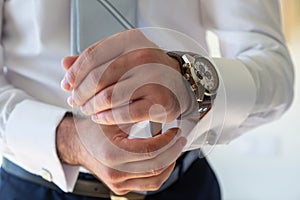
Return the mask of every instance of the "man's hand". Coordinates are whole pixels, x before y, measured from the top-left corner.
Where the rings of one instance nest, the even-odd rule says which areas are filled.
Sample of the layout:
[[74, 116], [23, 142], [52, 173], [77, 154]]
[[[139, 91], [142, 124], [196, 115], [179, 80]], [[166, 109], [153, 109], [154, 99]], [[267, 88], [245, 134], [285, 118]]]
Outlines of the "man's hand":
[[189, 93], [184, 84], [180, 70], [179, 63], [174, 59], [170, 57], [163, 51], [150, 41], [138, 30], [128, 30], [105, 39], [93, 45], [86, 50], [79, 56], [65, 58], [62, 62], [63, 66], [67, 71], [61, 86], [66, 90], [73, 90], [73, 94], [68, 100], [71, 105], [75, 107], [81, 107], [82, 111], [87, 115], [92, 115], [92, 120], [101, 124], [122, 124], [133, 123], [148, 120], [163, 123], [169, 122], [174, 120], [189, 107], [190, 98]]
[[179, 156], [186, 142], [186, 140], [178, 135], [178, 129], [171, 129], [162, 134], [152, 138], [146, 139], [129, 139], [126, 130], [131, 127], [127, 125], [121, 128], [118, 126], [109, 126], [99, 125], [88, 119], [75, 119], [71, 116], [66, 116], [57, 128], [57, 148], [58, 154], [62, 161], [69, 164], [83, 166], [92, 172], [110, 188], [114, 192], [120, 195], [125, 194], [132, 190], [147, 191], [157, 190], [162, 185], [172, 172], [176, 160]]

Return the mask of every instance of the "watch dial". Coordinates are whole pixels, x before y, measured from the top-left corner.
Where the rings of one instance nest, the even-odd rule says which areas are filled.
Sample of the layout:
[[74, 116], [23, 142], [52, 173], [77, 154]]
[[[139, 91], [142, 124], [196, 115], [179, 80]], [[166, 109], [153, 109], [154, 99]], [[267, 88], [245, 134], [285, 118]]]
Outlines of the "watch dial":
[[219, 84], [218, 79], [219, 81], [218, 76], [215, 68], [210, 61], [205, 58], [201, 57], [196, 57], [196, 59], [194, 63], [194, 67], [195, 73], [199, 79], [200, 82], [204, 87], [207, 90], [211, 93], [214, 93], [217, 89]]

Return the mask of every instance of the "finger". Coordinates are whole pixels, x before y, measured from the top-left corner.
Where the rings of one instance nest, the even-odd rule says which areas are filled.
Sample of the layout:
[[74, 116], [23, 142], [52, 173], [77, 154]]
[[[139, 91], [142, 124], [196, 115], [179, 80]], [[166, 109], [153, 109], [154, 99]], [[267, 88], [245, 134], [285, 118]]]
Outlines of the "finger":
[[[105, 126], [107, 127], [102, 126], [103, 133], [108, 140], [119, 148], [123, 152], [115, 152], [117, 157], [121, 160], [123, 160], [122, 156], [124, 156], [124, 160], [128, 160], [128, 162], [133, 161], [144, 159], [149, 159], [155, 157], [159, 152], [168, 148], [172, 145], [178, 140], [181, 133], [179, 128], [172, 128], [166, 131], [162, 134], [155, 137], [147, 138], [139, 138], [129, 139], [127, 133], [122, 130], [118, 132], [111, 129], [111, 126]], [[112, 155], [109, 157], [113, 157], [113, 153]], [[106, 131], [106, 127], [108, 128]], [[132, 159], [129, 158], [132, 157]]]
[[145, 93], [145, 89], [144, 87], [138, 88], [136, 89], [134, 85], [135, 79], [127, 78], [123, 80], [121, 80], [116, 84], [112, 85], [102, 90], [98, 93], [90, 98], [82, 107], [82, 110], [84, 114], [89, 115], [95, 114], [103, 111], [108, 110], [113, 108], [127, 105], [132, 102], [135, 101], [142, 99], [147, 93]]
[[[158, 91], [165, 93], [161, 88], [166, 89], [156, 84], [148, 83], [147, 79], [140, 80], [140, 77], [137, 76], [133, 77], [132, 73], [128, 73], [128, 76], [125, 77], [117, 83], [110, 86], [102, 90], [98, 93], [90, 98], [81, 108], [84, 114], [88, 115], [92, 115], [92, 120], [99, 124], [104, 124], [108, 125], [117, 124], [132, 123], [150, 119], [148, 113], [157, 115], [156, 119], [158, 119], [158, 115], [162, 115], [165, 113], [165, 109], [163, 108], [154, 110], [152, 106], [157, 103], [146, 97]], [[137, 70], [130, 71], [135, 73]]]
[[[81, 80], [76, 82], [73, 86], [74, 90], [73, 97], [73, 101], [79, 106], [85, 104], [87, 100], [93, 97], [97, 93], [105, 88], [118, 83], [118, 87], [123, 87], [119, 82], [125, 79], [130, 78], [136, 80], [135, 84], [132, 80], [130, 83], [130, 87], [125, 90], [126, 91], [136, 87], [136, 85], [142, 86], [144, 79], [140, 80], [142, 75], [143, 76], [150, 71], [147, 67], [151, 67], [156, 60], [158, 55], [162, 53], [160, 49], [152, 49], [148, 48], [129, 52], [111, 61], [104, 64], [100, 65], [89, 71], [89, 73]], [[146, 63], [153, 63], [142, 68], [136, 67]], [[121, 90], [117, 87], [118, 91]], [[82, 74], [80, 72], [80, 77]], [[108, 102], [109, 104], [112, 102]]]
[[133, 191], [131, 190], [144, 191], [155, 191], [159, 189], [162, 185], [168, 178], [171, 174], [175, 166], [175, 162], [174, 162], [165, 170], [161, 174], [144, 178], [134, 178], [114, 185], [115, 188], [119, 188], [122, 190], [128, 190]]
[[[158, 106], [159, 100], [168, 105], [170, 105], [168, 102], [169, 96], [174, 97], [173, 93], [163, 86], [152, 82], [146, 79], [140, 80], [141, 78], [138, 76], [132, 77], [137, 70], [133, 70], [121, 79], [115, 84], [103, 89], [98, 93], [89, 98], [82, 106], [83, 113], [87, 115], [91, 115], [105, 111], [114, 108], [124, 106], [128, 106], [129, 102], [130, 103], [136, 102], [129, 107], [131, 108], [136, 105], [137, 107], [130, 110], [130, 113], [122, 113], [123, 116], [130, 118], [131, 115], [136, 116], [139, 120], [141, 114], [146, 114], [143, 117], [144, 120], [149, 120], [148, 112], [153, 117], [157, 120], [163, 120], [161, 116], [165, 116], [165, 111], [168, 109], [163, 106]], [[129, 119], [125, 119], [128, 121], [120, 122], [116, 120], [110, 123], [102, 121], [104, 122], [99, 121], [100, 124], [111, 124], [128, 123]], [[81, 89], [82, 91], [78, 91], [78, 94], [84, 93], [82, 92], [88, 89]], [[139, 104], [138, 100], [144, 100], [143, 103], [145, 104]], [[81, 94], [81, 98], [86, 94]], [[126, 107], [124, 107], [124, 111], [126, 111]], [[143, 69], [147, 68], [144, 65]], [[137, 122], [136, 120], [133, 122]]]
[[105, 76], [102, 76], [104, 70], [105, 71], [109, 65], [109, 63], [103, 65], [92, 70], [91, 71], [81, 84], [72, 91], [72, 96], [69, 97], [69, 102], [72, 102], [71, 106], [74, 107], [80, 106], [84, 104], [84, 103], [94, 95], [98, 93], [98, 91], [104, 87], [102, 83], [104, 83]]
[[[94, 159], [100, 162], [104, 165], [118, 170], [120, 167], [120, 171], [124, 171], [122, 164], [132, 162], [143, 161], [155, 158], [156, 157], [169, 149], [173, 147], [170, 153], [176, 155], [176, 146], [180, 149], [185, 146], [185, 140], [180, 137], [179, 129], [175, 128], [167, 130], [165, 133], [154, 137], [145, 139], [141, 138], [129, 139], [127, 133], [131, 128], [131, 126], [125, 125], [125, 127], [113, 126], [100, 126], [88, 120], [84, 120], [82, 124], [78, 124], [80, 128], [77, 130], [90, 130], [85, 132], [82, 135], [79, 131], [80, 139], [90, 154], [93, 155]], [[149, 172], [149, 168], [141, 168], [139, 165], [139, 170], [141, 173], [145, 172]], [[154, 165], [156, 169], [162, 168], [165, 166]], [[126, 166], [125, 170], [128, 169], [133, 170]], [[174, 148], [174, 143], [177, 143]], [[87, 121], [90, 123], [83, 123]]]
[[[123, 50], [122, 45], [120, 46], [118, 45], [119, 41], [117, 36], [115, 35], [114, 35], [105, 40], [102, 40], [92, 45], [83, 51], [78, 58], [73, 64], [71, 68], [66, 72], [65, 78], [68, 82], [73, 88], [76, 88], [87, 75], [90, 71], [99, 66], [108, 62], [122, 54]], [[106, 50], [109, 49], [111, 50]]]
[[154, 170], [162, 169], [168, 166], [172, 163], [176, 161], [176, 160], [181, 154], [184, 147], [186, 143], [186, 139], [184, 137], [180, 137], [170, 148], [167, 148], [163, 151], [162, 151], [156, 156], [150, 159], [142, 160], [141, 161], [125, 163], [115, 167], [115, 169], [126, 172], [137, 173], [147, 173], [147, 172], [151, 174]]
[[132, 172], [127, 172], [121, 171], [108, 167], [102, 168], [101, 171], [98, 172], [101, 173], [102, 179], [104, 179], [107, 181], [105, 182], [114, 183], [118, 183], [123, 182], [130, 179], [143, 178], [151, 177], [154, 176], [158, 176], [168, 169], [170, 167], [168, 166], [165, 167], [160, 169], [152, 170], [149, 172], [138, 173]]
[[[129, 104], [132, 100], [136, 98], [137, 97], [130, 97], [127, 91], [125, 90], [121, 90], [117, 93], [113, 91], [115, 91], [115, 85], [111, 86], [109, 86], [109, 87], [102, 90], [98, 93], [89, 99], [81, 108], [83, 113], [87, 115], [90, 115], [110, 109], [114, 107], [120, 106], [122, 105]], [[124, 81], [120, 81], [122, 82], [126, 82], [126, 80]], [[126, 85], [126, 83], [125, 83], [121, 85]]]
[[[123, 77], [123, 79], [119, 78], [128, 70], [129, 66], [126, 67], [125, 61], [121, 63], [119, 59], [118, 59], [114, 61], [113, 62], [109, 62], [92, 70], [83, 80], [73, 91], [73, 93], [72, 97], [74, 102], [78, 106], [80, 106], [86, 103], [89, 99], [94, 97], [97, 93], [119, 81], [119, 82], [124, 80], [128, 77]], [[109, 99], [110, 100], [109, 96], [103, 96]], [[111, 103], [108, 100], [106, 105]], [[106, 95], [106, 92], [102, 93]], [[109, 94], [107, 93], [107, 95], [111, 95]]]
[[[78, 57], [78, 55], [74, 56], [69, 56], [62, 59], [61, 63], [62, 67], [66, 70], [68, 70], [71, 66], [76, 60]], [[70, 91], [72, 88], [67, 79], [66, 80], [65, 76], [61, 82], [61, 88], [66, 91]]]
[[[164, 77], [159, 73], [166, 72], [174, 73], [175, 71], [164, 65], [152, 63], [153, 64], [144, 64], [138, 67], [133, 68], [125, 74], [120, 81], [102, 90], [97, 94], [93, 96], [83, 105], [82, 109], [85, 114], [90, 115], [95, 114], [92, 118], [96, 123], [109, 125], [114, 124], [132, 123], [144, 120], [149, 120], [163, 123], [173, 121], [180, 113], [180, 105], [178, 95], [175, 94], [178, 89], [174, 83], [174, 81], [167, 82]], [[152, 74], [149, 76], [143, 76], [148, 73]], [[179, 77], [179, 82], [181, 82], [181, 77]]]
[[96, 67], [113, 60], [123, 54], [135, 49], [140, 48], [144, 48], [149, 47], [153, 48], [155, 45], [151, 42], [138, 30], [127, 30], [114, 35], [100, 41], [89, 47], [81, 54], [72, 67], [66, 74], [66, 78], [72, 87], [76, 88], [87, 75], [90, 71]]
[[[96, 158], [101, 162], [107, 166], [113, 167], [118, 166], [122, 167], [121, 164], [126, 163], [133, 162], [142, 161], [154, 158], [163, 152], [172, 147], [176, 149], [179, 148], [183, 148], [185, 145], [185, 139], [179, 138], [180, 133], [178, 133], [180, 129], [170, 129], [163, 134], [150, 138], [145, 139], [141, 138], [129, 139], [121, 135], [109, 132], [104, 133], [106, 138], [112, 143], [105, 143], [109, 146], [105, 146], [104, 149], [109, 149], [109, 152], [100, 153], [106, 155], [103, 157]], [[143, 168], [140, 172], [146, 172]], [[122, 168], [121, 171], [125, 171]], [[178, 143], [174, 146], [172, 145]]]
[[141, 121], [149, 120], [149, 111], [151, 107], [152, 103], [147, 100], [143, 99], [141, 99], [133, 102], [127, 105], [100, 112], [91, 116], [91, 119], [96, 123], [106, 125], [123, 124], [140, 122]]
[[155, 122], [164, 123], [168, 123], [173, 120], [171, 113], [168, 113], [167, 108], [162, 105], [155, 103], [145, 98], [141, 98], [138, 100], [131, 100], [129, 104], [127, 104], [114, 108], [97, 113], [92, 115], [91, 118], [94, 122], [100, 124], [105, 125], [126, 124], [131, 123], [135, 123], [147, 120]]
[[180, 129], [176, 128], [173, 128], [168, 130], [164, 133], [155, 137], [145, 139], [143, 138], [133, 138], [135, 139], [124, 138], [124, 136], [118, 137], [116, 137], [116, 134], [111, 132], [106, 132], [104, 133], [109, 140], [113, 143], [118, 145], [118, 147], [119, 147], [127, 152], [131, 153], [144, 154], [148, 157], [146, 158], [148, 159], [152, 158], [152, 153], [155, 157], [157, 152], [157, 151], [170, 146], [174, 144], [179, 138], [178, 138], [180, 134]]

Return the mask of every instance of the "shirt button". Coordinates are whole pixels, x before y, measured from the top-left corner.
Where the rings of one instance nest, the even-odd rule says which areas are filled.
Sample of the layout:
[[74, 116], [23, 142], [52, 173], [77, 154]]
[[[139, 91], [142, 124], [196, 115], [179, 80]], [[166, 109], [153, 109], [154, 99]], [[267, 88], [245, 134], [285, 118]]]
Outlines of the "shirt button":
[[52, 177], [51, 173], [47, 170], [43, 168], [41, 172], [40, 171], [40, 175], [41, 177], [49, 182], [52, 182]]

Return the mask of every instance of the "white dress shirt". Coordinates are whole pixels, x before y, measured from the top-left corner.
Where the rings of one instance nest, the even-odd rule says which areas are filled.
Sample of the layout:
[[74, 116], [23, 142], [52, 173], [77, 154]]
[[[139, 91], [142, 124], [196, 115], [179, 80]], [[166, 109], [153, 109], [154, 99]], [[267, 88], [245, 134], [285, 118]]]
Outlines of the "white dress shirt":
[[[220, 91], [221, 102], [226, 103], [226, 112], [222, 109], [223, 115], [219, 118], [224, 120], [214, 120], [213, 125], [205, 128], [205, 120], [199, 122], [190, 135], [195, 135], [189, 140], [185, 150], [201, 147], [193, 137], [202, 134], [208, 130], [221, 130], [216, 143], [227, 143], [250, 129], [278, 118], [290, 105], [293, 95], [293, 67], [281, 31], [279, 6], [276, 0], [261, 1], [219, 0], [146, 0], [139, 0], [138, 5], [138, 26], [150, 26], [170, 28], [188, 35], [206, 48], [206, 30], [212, 30], [219, 38], [222, 57], [214, 59], [223, 82]], [[65, 101], [69, 94], [60, 89], [60, 82], [65, 73], [60, 64], [61, 59], [69, 54], [70, 50], [69, 5], [69, 0], [0, 0], [1, 11], [0, 18], [1, 23], [0, 82], [0, 144], [2, 155], [32, 173], [40, 175], [52, 181], [65, 191], [72, 191], [80, 168], [62, 164], [56, 154], [55, 139], [56, 128], [64, 115], [70, 108]], [[218, 106], [213, 109], [214, 115], [218, 116]], [[205, 119], [217, 119], [213, 117]]]

